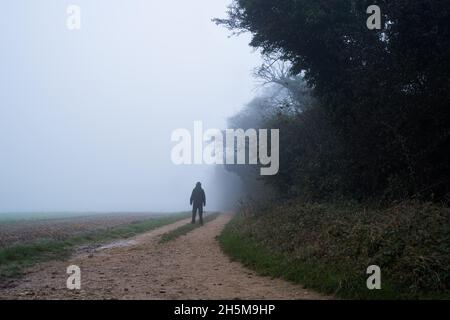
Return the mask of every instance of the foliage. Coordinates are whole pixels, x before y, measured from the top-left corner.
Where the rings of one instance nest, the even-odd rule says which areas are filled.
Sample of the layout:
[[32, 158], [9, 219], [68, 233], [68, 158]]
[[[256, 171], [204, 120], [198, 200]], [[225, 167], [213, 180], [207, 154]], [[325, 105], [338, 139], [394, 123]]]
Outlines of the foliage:
[[[248, 31], [253, 35], [251, 45], [262, 50], [267, 57], [274, 57], [290, 64], [291, 78], [287, 77], [285, 67], [274, 77], [269, 71], [275, 65], [265, 63], [257, 75], [272, 83], [285, 84], [287, 80], [301, 84], [304, 79], [311, 90], [309, 94], [314, 98], [307, 108], [294, 107], [295, 112], [283, 110], [282, 103], [265, 100], [258, 105], [265, 105], [264, 114], [272, 114], [260, 123], [279, 129], [282, 138], [280, 154], [282, 171], [278, 177], [267, 177], [267, 182], [291, 196], [304, 196], [308, 198], [335, 197], [355, 198], [360, 200], [371, 198], [390, 200], [414, 197], [429, 200], [449, 200], [450, 176], [450, 110], [448, 106], [450, 93], [450, 2], [441, 0], [360, 1], [348, 0], [234, 0], [228, 11], [228, 19], [216, 19], [217, 23], [224, 25], [238, 33]], [[366, 26], [367, 6], [378, 4], [382, 9], [384, 29], [370, 31]], [[292, 95], [285, 102], [291, 107], [306, 96]]]
[[[426, 203], [408, 202], [398, 204], [387, 209], [369, 210], [355, 204], [333, 205], [306, 204], [302, 201], [294, 200], [282, 205], [276, 205], [262, 210], [257, 216], [239, 215], [227, 226], [220, 237], [221, 245], [229, 255], [265, 275], [282, 277], [322, 292], [346, 298], [450, 298], [450, 272], [448, 263], [450, 222], [449, 209]], [[366, 270], [369, 265], [379, 265], [382, 273], [382, 289], [370, 291], [366, 286]]]
[[[255, 168], [234, 166], [229, 168], [248, 181], [261, 179], [276, 192], [278, 202], [271, 200], [259, 209], [250, 201], [242, 210], [244, 214], [234, 220], [223, 232], [221, 240], [225, 252], [265, 274], [284, 277], [322, 291], [344, 297], [372, 298], [449, 297], [449, 248], [450, 213], [447, 206], [450, 202], [450, 55], [450, 2], [442, 0], [357, 1], [353, 0], [233, 0], [226, 19], [216, 19], [217, 23], [225, 26], [236, 33], [248, 32], [252, 34], [251, 46], [262, 50], [266, 60], [255, 73], [266, 87], [265, 92], [229, 121], [232, 127], [276, 128], [280, 130], [280, 172], [274, 176], [256, 177]], [[369, 291], [365, 286], [365, 269], [372, 264], [380, 265], [383, 273], [383, 290]], [[383, 30], [368, 30], [366, 9], [374, 3], [382, 9]], [[345, 201], [352, 201], [352, 205], [329, 205]], [[370, 209], [364, 208], [361, 203], [370, 204]]]

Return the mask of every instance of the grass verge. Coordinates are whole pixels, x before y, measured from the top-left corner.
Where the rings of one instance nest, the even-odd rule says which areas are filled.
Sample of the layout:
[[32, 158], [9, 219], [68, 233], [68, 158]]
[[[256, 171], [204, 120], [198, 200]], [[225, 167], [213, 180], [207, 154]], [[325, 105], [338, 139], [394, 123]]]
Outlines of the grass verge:
[[41, 240], [28, 243], [12, 245], [4, 248], [0, 248], [0, 282], [8, 278], [19, 277], [23, 274], [24, 269], [32, 266], [37, 263], [54, 259], [63, 259], [68, 257], [75, 247], [85, 244], [99, 244], [107, 241], [132, 237], [140, 233], [146, 232], [177, 221], [186, 218], [189, 214], [183, 213], [168, 216], [148, 219], [116, 227], [106, 230], [90, 232], [80, 235], [74, 236], [64, 240]]
[[[219, 237], [219, 241], [224, 252], [234, 259], [262, 275], [283, 278], [325, 294], [330, 294], [339, 298], [362, 299], [449, 299], [448, 282], [449, 278], [448, 255], [448, 210], [425, 204], [414, 204], [402, 206], [387, 210], [375, 211], [336, 208], [330, 205], [289, 204], [284, 206], [272, 207], [266, 212], [260, 212], [256, 215], [245, 217], [237, 215], [228, 223]], [[381, 267], [382, 290], [368, 290], [366, 286], [367, 275], [366, 270], [372, 263]]]
[[[182, 226], [181, 226], [174, 230], [168, 232], [162, 235], [159, 241], [159, 243], [165, 243], [173, 240], [192, 231], [193, 230], [201, 226], [201, 225], [197, 223], [195, 224], [189, 223]], [[204, 217], [204, 224], [205, 224], [215, 219], [219, 216], [220, 213], [213, 213]]]

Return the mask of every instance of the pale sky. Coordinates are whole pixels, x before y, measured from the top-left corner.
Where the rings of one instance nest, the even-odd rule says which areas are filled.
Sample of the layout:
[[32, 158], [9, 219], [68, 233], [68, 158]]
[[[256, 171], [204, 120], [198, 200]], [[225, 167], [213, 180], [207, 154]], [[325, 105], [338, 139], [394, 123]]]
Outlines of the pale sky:
[[[0, 212], [49, 211], [166, 211], [189, 210], [189, 195], [196, 181], [202, 181], [208, 198], [209, 210], [217, 208], [224, 183], [214, 175], [214, 166], [174, 166], [169, 155], [174, 144], [170, 139], [172, 131], [178, 128], [193, 130], [193, 121], [202, 120], [206, 128], [225, 128], [226, 119], [251, 100], [256, 84], [250, 73], [260, 62], [260, 57], [248, 45], [250, 37], [246, 35], [229, 38], [230, 32], [212, 23], [211, 18], [225, 16], [226, 7], [231, 0], [160, 1], [146, 0], [41, 0], [15, 0], [2, 4], [0, 18]], [[66, 8], [70, 3], [81, 7], [81, 30], [71, 31], [66, 28]]]

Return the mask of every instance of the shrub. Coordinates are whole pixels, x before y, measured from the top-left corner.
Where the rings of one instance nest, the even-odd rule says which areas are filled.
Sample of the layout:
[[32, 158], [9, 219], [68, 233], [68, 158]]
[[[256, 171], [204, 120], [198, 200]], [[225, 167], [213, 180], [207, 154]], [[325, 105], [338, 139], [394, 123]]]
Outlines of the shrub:
[[[374, 209], [368, 210], [360, 206], [340, 206], [328, 204], [310, 204], [292, 200], [290, 203], [280, 204], [251, 217], [239, 217], [225, 230], [221, 240], [226, 252], [244, 262], [246, 258], [236, 253], [243, 250], [250, 243], [274, 257], [278, 266], [284, 266], [271, 275], [284, 277], [327, 293], [334, 293], [338, 296], [356, 298], [419, 298], [449, 296], [449, 265], [450, 241], [449, 237], [450, 223], [450, 209], [427, 203], [405, 202], [386, 209]], [[382, 290], [369, 291], [366, 287], [366, 270], [369, 265], [379, 265], [382, 272]], [[257, 259], [248, 263], [254, 267], [262, 264]], [[239, 240], [230, 247], [231, 238]]]

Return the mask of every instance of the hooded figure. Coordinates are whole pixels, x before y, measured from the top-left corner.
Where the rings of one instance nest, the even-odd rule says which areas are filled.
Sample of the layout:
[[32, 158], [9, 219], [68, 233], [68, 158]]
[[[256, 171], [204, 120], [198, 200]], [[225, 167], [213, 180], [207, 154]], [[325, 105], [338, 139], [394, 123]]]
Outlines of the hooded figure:
[[203, 225], [203, 208], [206, 204], [206, 200], [205, 193], [201, 186], [201, 182], [197, 182], [196, 186], [193, 190], [190, 199], [190, 204], [193, 205], [192, 216], [192, 221], [193, 225], [195, 223], [197, 210], [199, 211], [200, 224]]

